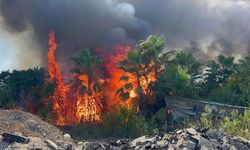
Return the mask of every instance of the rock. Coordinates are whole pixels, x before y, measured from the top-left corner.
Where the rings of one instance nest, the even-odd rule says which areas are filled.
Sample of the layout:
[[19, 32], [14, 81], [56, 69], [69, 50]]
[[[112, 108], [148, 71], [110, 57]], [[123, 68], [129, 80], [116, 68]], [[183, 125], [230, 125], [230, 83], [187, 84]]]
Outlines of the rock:
[[55, 143], [58, 145], [62, 145], [63, 143], [63, 141], [61, 140], [57, 140]]
[[208, 148], [204, 145], [202, 145], [200, 149], [201, 150], [211, 150]]
[[54, 150], [57, 150], [58, 148], [57, 144], [52, 141], [48, 139], [47, 140], [46, 138], [45, 143], [47, 143], [48, 147]]
[[198, 132], [196, 130], [192, 128], [188, 128], [187, 131], [188, 133], [192, 135], [196, 135]]
[[66, 150], [73, 150], [73, 143], [69, 142], [70, 143], [67, 143], [63, 145], [62, 144], [62, 148], [64, 148]]
[[[59, 139], [63, 140], [63, 133], [58, 128], [53, 125], [42, 120], [39, 117], [29, 113], [18, 110], [0, 110], [0, 133], [9, 133], [13, 134], [14, 133], [20, 133], [20, 132], [27, 137], [37, 137], [43, 140], [44, 142], [44, 139], [49, 139], [53, 141], [59, 140]], [[20, 134], [15, 134], [18, 135]]]
[[229, 150], [236, 150], [238, 149], [233, 146], [230, 146]]
[[10, 144], [7, 144], [9, 145], [5, 148], [0, 147], [0, 149], [9, 150], [50, 150], [50, 149], [44, 141], [44, 140], [39, 139], [41, 138], [33, 137], [29, 137], [30, 141], [30, 142], [25, 144], [23, 143], [19, 143], [15, 142]]
[[37, 122], [34, 120], [30, 119], [26, 121], [27, 126], [28, 126], [31, 131], [37, 131], [38, 127], [37, 129], [38, 125]]
[[165, 135], [161, 138], [164, 140], [170, 141], [171, 137], [171, 135], [166, 133], [167, 134], [163, 134]]
[[220, 149], [221, 148], [221, 144], [215, 139], [210, 139], [210, 140], [214, 146], [215, 149]]
[[250, 147], [250, 143], [247, 139], [237, 136], [231, 139], [242, 143]]
[[0, 149], [2, 150], [8, 147], [9, 145], [9, 143], [1, 141], [0, 142]]
[[168, 145], [168, 141], [165, 140], [161, 140], [156, 142], [156, 146], [159, 148], [163, 148], [167, 146]]
[[83, 142], [78, 142], [77, 145], [83, 145]]
[[224, 131], [222, 130], [219, 131], [215, 129], [209, 129], [206, 133], [205, 135], [209, 137], [211, 139], [215, 139], [219, 141], [220, 142], [222, 142], [222, 140], [225, 135]]
[[179, 147], [183, 144], [183, 139], [182, 140], [181, 138], [177, 141], [176, 146]]
[[28, 148], [30, 150], [43, 150], [43, 147], [38, 144], [31, 144], [33, 145], [29, 145]]
[[129, 149], [129, 145], [123, 145], [119, 147], [119, 150], [128, 150]]
[[83, 142], [78, 142], [75, 148], [75, 150], [83, 150], [84, 145]]
[[195, 149], [197, 145], [198, 144], [194, 142], [189, 140], [186, 145], [188, 145], [186, 146], [190, 149]]
[[223, 143], [222, 146], [222, 150], [226, 150], [230, 149], [230, 145], [227, 143]]
[[71, 141], [71, 136], [68, 134], [64, 134], [63, 137], [65, 143], [66, 141], [66, 143]]
[[184, 130], [180, 130], [176, 131], [177, 134], [181, 134], [183, 131]]
[[190, 136], [198, 142], [198, 146], [200, 147], [204, 146], [208, 148], [209, 149], [214, 149], [213, 143], [207, 139], [204, 138], [199, 135], [193, 135], [195, 136]]
[[117, 147], [121, 145], [121, 141], [120, 140], [116, 141], [112, 140], [110, 142], [109, 140], [109, 144], [112, 146]]
[[141, 137], [140, 137], [136, 139], [135, 139], [129, 144], [133, 147], [134, 146], [141, 145], [143, 143], [148, 142], [155, 143], [156, 141], [156, 137], [148, 138], [147, 136], [143, 136]]
[[142, 148], [142, 149], [147, 150], [152, 149], [153, 148], [151, 143], [149, 142], [147, 142]]
[[116, 143], [119, 145], [124, 144], [126, 144], [130, 141], [127, 139], [120, 139], [119, 141], [118, 139]]
[[86, 142], [82, 145], [84, 145], [83, 148], [85, 150], [95, 150], [93, 149], [100, 150], [106, 150], [105, 145], [104, 147], [105, 144], [104, 143], [92, 142]]
[[13, 134], [18, 136], [22, 136], [23, 134], [20, 132], [14, 132]]
[[21, 136], [8, 133], [3, 133], [2, 136], [2, 141], [9, 143], [15, 143], [13, 142], [22, 143], [27, 143], [25, 144], [29, 143], [30, 139], [26, 137]]
[[168, 149], [166, 150], [175, 150], [175, 149], [172, 144], [169, 144]]

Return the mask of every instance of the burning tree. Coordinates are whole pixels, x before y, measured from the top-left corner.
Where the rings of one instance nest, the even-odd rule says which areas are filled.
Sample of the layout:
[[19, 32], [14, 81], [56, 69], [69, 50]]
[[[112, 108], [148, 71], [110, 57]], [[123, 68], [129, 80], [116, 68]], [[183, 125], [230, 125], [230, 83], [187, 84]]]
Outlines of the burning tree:
[[[139, 106], [141, 113], [144, 109], [142, 108], [145, 104], [154, 103], [150, 100], [153, 100], [152, 95], [153, 86], [157, 76], [160, 73], [161, 69], [160, 52], [161, 54], [164, 49], [165, 44], [165, 40], [163, 36], [157, 37], [153, 35], [150, 35], [144, 42], [144, 40], [139, 42], [135, 49], [130, 50], [127, 55], [127, 58], [121, 61], [120, 64], [120, 69], [125, 70], [123, 71], [128, 72], [135, 76], [136, 80], [136, 84], [130, 83], [125, 84], [124, 86], [120, 88], [116, 91], [119, 96], [123, 99], [127, 99], [129, 96], [129, 90], [133, 90], [136, 89], [136, 93], [138, 94], [139, 102]], [[129, 78], [130, 77], [125, 75], [120, 77], [120, 80], [125, 80], [126, 82]]]
[[72, 81], [68, 83], [64, 83], [60, 69], [59, 65], [55, 60], [55, 51], [57, 47], [55, 40], [55, 34], [51, 33], [49, 37], [49, 46], [50, 46], [48, 54], [48, 70], [51, 81], [55, 84], [54, 92], [51, 98], [53, 102], [53, 110], [56, 116], [55, 121], [57, 125], [76, 124], [74, 123], [93, 121], [100, 121], [103, 106], [101, 100], [102, 102], [103, 95], [100, 87], [102, 83], [102, 79], [99, 77], [97, 72], [100, 61], [97, 57], [91, 55], [88, 50], [82, 51], [79, 57], [71, 58], [76, 64], [77, 66], [74, 70], [74, 75]]
[[80, 92], [76, 94], [76, 99], [78, 99], [77, 104], [77, 116], [81, 116], [83, 120], [92, 121], [99, 121], [101, 120], [100, 115], [102, 114], [103, 106], [102, 99], [103, 101], [103, 97], [102, 84], [105, 82], [103, 81], [100, 69], [101, 60], [96, 56], [92, 55], [88, 49], [87, 49], [83, 51], [82, 51], [78, 57], [75, 57], [71, 59], [76, 63], [76, 68], [74, 69], [75, 77], [75, 84], [71, 87], [76, 87], [76, 89], [72, 88], [75, 92], [75, 90]]
[[[163, 51], [165, 43], [164, 37], [151, 36], [144, 41], [140, 41], [135, 50], [133, 50], [129, 47], [124, 47], [120, 46], [115, 48], [117, 54], [108, 54], [108, 56], [102, 57], [106, 60], [102, 68], [99, 65], [103, 62], [96, 56], [91, 54], [89, 50], [83, 50], [79, 56], [71, 58], [75, 64], [72, 79], [66, 83], [63, 79], [59, 65], [55, 59], [55, 51], [57, 47], [54, 34], [52, 32], [49, 39], [48, 68], [50, 79], [55, 85], [55, 89], [51, 98], [53, 102], [53, 109], [56, 115], [56, 124], [60, 125], [73, 124], [81, 122], [98, 122], [102, 120], [102, 116], [104, 112], [104, 106], [108, 106], [108, 111], [112, 111], [116, 107], [125, 107], [131, 109], [136, 101], [139, 100], [140, 104], [140, 111], [142, 111], [142, 104], [149, 103], [153, 99], [153, 86], [161, 69], [161, 63], [158, 55]], [[104, 77], [101, 70], [104, 69], [108, 72], [109, 76]]]

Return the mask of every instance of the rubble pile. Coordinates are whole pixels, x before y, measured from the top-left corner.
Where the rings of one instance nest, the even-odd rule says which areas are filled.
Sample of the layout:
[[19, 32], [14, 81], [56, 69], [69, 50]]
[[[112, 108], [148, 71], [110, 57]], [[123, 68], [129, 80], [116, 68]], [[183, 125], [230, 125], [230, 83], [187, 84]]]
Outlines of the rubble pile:
[[228, 150], [250, 150], [250, 141], [240, 137], [226, 134], [223, 130], [192, 128], [182, 129], [169, 133], [161, 133], [154, 135], [146, 135], [133, 139], [104, 140], [88, 141], [79, 141], [73, 140], [69, 134], [64, 134], [54, 126], [41, 120], [37, 117], [31, 114], [20, 111], [14, 111], [0, 110], [0, 150], [73, 150], [148, 150], [186, 150], [211, 150], [215, 149]]
[[133, 150], [152, 150], [150, 149], [157, 150], [211, 150], [215, 149], [228, 150], [250, 150], [250, 141], [240, 137], [236, 137], [228, 135], [225, 132], [212, 129], [201, 129], [187, 128], [189, 129], [177, 130], [172, 133], [162, 133], [158, 135], [150, 136], [143, 136], [135, 139], [131, 141], [127, 140], [119, 140], [115, 142], [105, 143], [96, 143], [88, 142], [90, 143], [85, 143], [84, 148], [88, 150], [96, 149], [101, 150], [109, 149], [112, 150], [128, 150], [126, 149]]

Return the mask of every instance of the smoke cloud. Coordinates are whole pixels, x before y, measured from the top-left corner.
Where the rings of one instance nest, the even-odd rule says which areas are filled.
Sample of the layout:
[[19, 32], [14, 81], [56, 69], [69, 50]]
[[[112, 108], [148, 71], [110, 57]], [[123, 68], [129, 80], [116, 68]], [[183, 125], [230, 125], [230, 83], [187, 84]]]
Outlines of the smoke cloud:
[[[242, 56], [250, 52], [250, 3], [246, 0], [191, 0], [187, 1], [179, 0], [83, 0], [76, 0], [72, 1], [68, 0], [0, 0], [0, 13], [2, 17], [5, 28], [10, 34], [19, 34], [32, 29], [33, 33], [31, 39], [34, 43], [39, 45], [38, 50], [43, 61], [46, 57], [47, 49], [47, 38], [50, 31], [55, 31], [60, 50], [56, 53], [61, 60], [67, 60], [69, 56], [74, 55], [83, 48], [89, 48], [102, 47], [109, 50], [114, 44], [133, 44], [137, 41], [145, 38], [150, 34], [165, 35], [168, 49], [178, 49], [187, 51], [193, 53], [198, 59], [212, 58], [219, 54]], [[29, 57], [34, 56], [31, 53]]]

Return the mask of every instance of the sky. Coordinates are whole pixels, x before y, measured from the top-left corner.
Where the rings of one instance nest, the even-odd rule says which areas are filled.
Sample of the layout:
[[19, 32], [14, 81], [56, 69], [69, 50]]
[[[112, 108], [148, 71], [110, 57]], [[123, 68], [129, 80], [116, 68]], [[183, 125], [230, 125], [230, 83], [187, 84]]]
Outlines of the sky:
[[72, 1], [68, 0], [0, 0], [0, 71], [18, 69], [26, 69], [30, 67], [42, 66], [46, 66], [47, 40], [49, 32], [55, 31], [58, 44], [60, 49], [57, 53], [57, 58], [63, 63], [69, 61], [69, 57], [75, 55], [83, 48], [89, 48], [93, 49], [99, 47], [106, 49], [107, 51], [112, 50], [112, 46], [117, 44], [134, 45], [138, 40], [145, 39], [148, 35], [153, 34], [159, 35], [163, 34], [166, 38], [166, 46], [168, 50], [175, 49], [182, 50], [192, 53], [197, 59], [204, 60], [215, 58], [219, 54], [229, 55], [238, 57], [245, 56], [250, 53], [250, 2], [247, 0], [76, 0]]
[[[0, 18], [0, 47], [0, 71], [3, 71], [17, 69], [26, 69], [30, 67], [41, 66], [42, 66], [41, 57], [39, 53], [39, 51], [33, 49], [38, 49], [38, 45], [33, 43], [32, 36], [32, 31], [28, 31], [28, 30], [21, 33], [16, 34], [12, 34], [5, 30], [2, 20], [2, 18]], [[30, 56], [34, 56], [35, 57], [30, 57]]]

